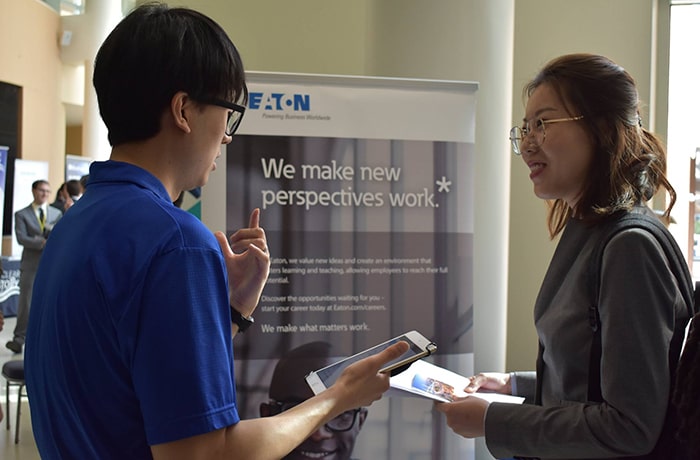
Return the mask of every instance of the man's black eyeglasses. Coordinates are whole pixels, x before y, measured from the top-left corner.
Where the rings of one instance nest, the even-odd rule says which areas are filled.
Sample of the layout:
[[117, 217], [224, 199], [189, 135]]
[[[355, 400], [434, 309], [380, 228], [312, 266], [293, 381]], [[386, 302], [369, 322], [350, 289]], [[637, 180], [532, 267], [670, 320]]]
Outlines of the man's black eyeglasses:
[[205, 98], [201, 99], [196, 99], [205, 104], [215, 105], [221, 107], [229, 109], [228, 117], [225, 132], [226, 136], [233, 136], [240, 124], [245, 112], [245, 107], [240, 105], [216, 98]]
[[[362, 409], [360, 408], [347, 411], [334, 418], [325, 424], [325, 426], [329, 431], [336, 432], [342, 432], [349, 431], [354, 426], [357, 415]], [[272, 413], [269, 415], [275, 415], [290, 409], [301, 403], [299, 402], [281, 402], [270, 400], [268, 405]]]

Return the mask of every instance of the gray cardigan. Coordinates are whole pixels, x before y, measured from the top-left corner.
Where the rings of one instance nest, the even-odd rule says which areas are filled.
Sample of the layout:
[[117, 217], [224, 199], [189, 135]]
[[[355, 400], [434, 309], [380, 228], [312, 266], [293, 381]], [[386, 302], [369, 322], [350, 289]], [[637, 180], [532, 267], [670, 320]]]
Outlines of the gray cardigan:
[[[491, 453], [498, 458], [521, 456], [551, 459], [611, 458], [644, 454], [653, 448], [662, 428], [670, 390], [668, 353], [675, 321], [688, 319], [686, 307], [662, 248], [653, 235], [641, 229], [628, 229], [613, 237], [603, 253], [599, 309], [602, 327], [601, 389], [604, 400], [603, 404], [587, 402], [589, 355], [593, 335], [588, 317], [588, 307], [592, 302], [588, 291], [587, 274], [600, 229], [586, 227], [580, 221], [571, 220], [564, 231], [549, 267], [536, 302], [534, 314], [537, 333], [544, 348], [542, 378], [542, 406], [491, 403], [486, 416], [486, 442]], [[535, 372], [515, 373], [516, 387], [522, 396], [533, 397]]]

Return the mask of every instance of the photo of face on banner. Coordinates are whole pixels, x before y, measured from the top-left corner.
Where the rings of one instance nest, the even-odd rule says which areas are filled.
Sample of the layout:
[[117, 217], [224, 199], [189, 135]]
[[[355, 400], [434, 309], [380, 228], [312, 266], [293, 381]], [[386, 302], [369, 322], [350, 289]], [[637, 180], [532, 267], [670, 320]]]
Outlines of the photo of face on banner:
[[[282, 356], [275, 366], [269, 389], [269, 400], [260, 404], [260, 417], [272, 416], [289, 409], [313, 396], [313, 393], [304, 379], [307, 374], [332, 363], [332, 344], [325, 342], [312, 342], [292, 349]], [[351, 460], [356, 440], [368, 415], [368, 408], [358, 407], [340, 415], [317, 430], [299, 446], [283, 459], [288, 460], [298, 460], [322, 458], [328, 460]]]

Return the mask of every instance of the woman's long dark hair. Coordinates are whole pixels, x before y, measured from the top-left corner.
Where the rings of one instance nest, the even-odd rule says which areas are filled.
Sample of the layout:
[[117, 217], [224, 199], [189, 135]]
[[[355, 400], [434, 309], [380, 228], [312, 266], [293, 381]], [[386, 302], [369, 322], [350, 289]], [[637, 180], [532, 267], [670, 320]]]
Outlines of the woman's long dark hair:
[[643, 128], [639, 110], [639, 99], [634, 79], [623, 68], [604, 56], [589, 54], [571, 54], [559, 57], [549, 62], [524, 89], [524, 95], [529, 98], [540, 85], [549, 85], [559, 96], [566, 106], [570, 116], [583, 116], [582, 123], [594, 144], [594, 156], [587, 183], [574, 209], [561, 199], [551, 201], [548, 216], [549, 233], [553, 237], [561, 232], [569, 218], [574, 215], [585, 221], [593, 223], [621, 210], [629, 210], [634, 206], [651, 199], [661, 186], [669, 193], [670, 203], [665, 213], [667, 218], [677, 197], [665, 174], [666, 166], [666, 150], [656, 135]]

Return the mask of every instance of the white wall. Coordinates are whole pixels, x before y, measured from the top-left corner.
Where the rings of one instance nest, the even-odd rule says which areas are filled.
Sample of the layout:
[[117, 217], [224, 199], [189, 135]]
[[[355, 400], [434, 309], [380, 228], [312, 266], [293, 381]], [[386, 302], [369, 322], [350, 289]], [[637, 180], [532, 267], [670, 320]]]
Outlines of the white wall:
[[[510, 168], [507, 134], [510, 121], [511, 102], [513, 1], [509, 0], [453, 0], [437, 2], [382, 0], [374, 3], [373, 15], [375, 23], [372, 32], [369, 70], [376, 75], [476, 81], [480, 84], [477, 94], [476, 148], [475, 259], [475, 369], [480, 370], [505, 369], [505, 318], [509, 184], [507, 180]], [[440, 123], [440, 120], [425, 120], [426, 123]]]

